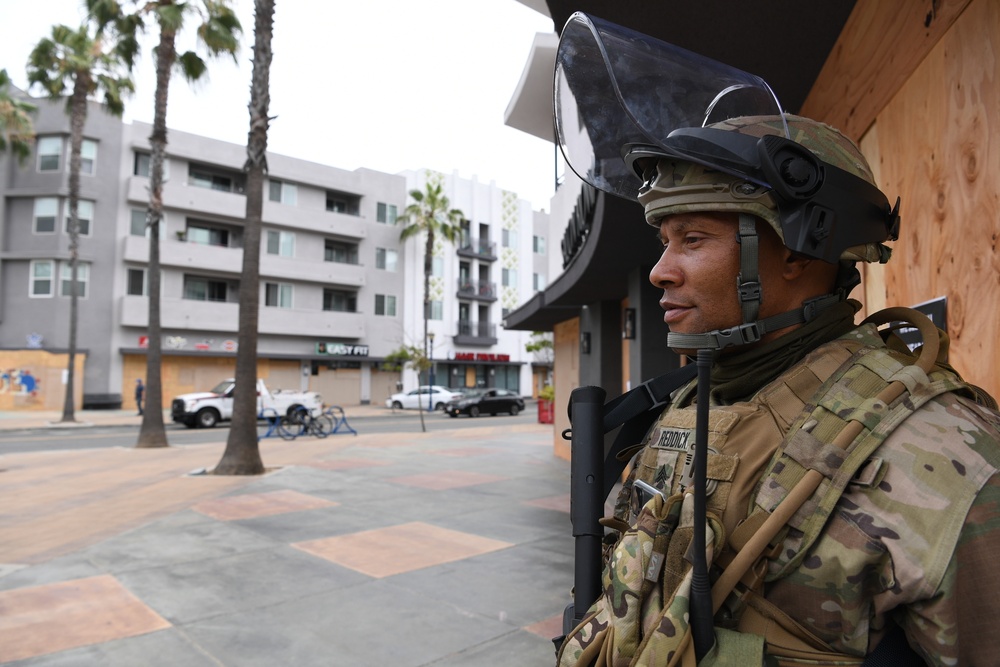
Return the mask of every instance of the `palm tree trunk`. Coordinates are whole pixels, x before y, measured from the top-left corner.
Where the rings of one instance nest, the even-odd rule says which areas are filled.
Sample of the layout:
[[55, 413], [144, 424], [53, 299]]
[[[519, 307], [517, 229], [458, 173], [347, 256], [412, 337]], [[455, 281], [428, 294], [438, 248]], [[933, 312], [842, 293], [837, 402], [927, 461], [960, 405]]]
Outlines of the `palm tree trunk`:
[[80, 73], [76, 79], [71, 100], [71, 138], [69, 188], [69, 221], [68, 226], [71, 275], [70, 309], [68, 347], [67, 381], [61, 422], [75, 422], [74, 395], [78, 316], [79, 228], [79, 208], [81, 151], [84, 126], [87, 114], [87, 93], [90, 83], [90, 77]]
[[168, 446], [164, 427], [161, 366], [162, 362], [162, 339], [160, 309], [160, 252], [159, 239], [163, 208], [162, 196], [163, 176], [163, 164], [167, 139], [166, 116], [170, 77], [176, 55], [174, 31], [167, 29], [161, 24], [159, 44], [157, 48], [156, 81], [153, 130], [151, 135], [150, 196], [148, 219], [150, 237], [148, 275], [148, 296], [149, 300], [146, 396], [143, 418], [136, 446], [142, 448]]
[[258, 334], [260, 246], [267, 141], [269, 96], [269, 71], [272, 57], [271, 44], [273, 28], [274, 0], [255, 0], [255, 40], [251, 89], [250, 120], [247, 148], [246, 220], [244, 233], [243, 266], [239, 298], [239, 331], [232, 424], [223, 456], [214, 470], [215, 474], [240, 475], [262, 474], [265, 470], [260, 454], [256, 427], [257, 417], [257, 340]]

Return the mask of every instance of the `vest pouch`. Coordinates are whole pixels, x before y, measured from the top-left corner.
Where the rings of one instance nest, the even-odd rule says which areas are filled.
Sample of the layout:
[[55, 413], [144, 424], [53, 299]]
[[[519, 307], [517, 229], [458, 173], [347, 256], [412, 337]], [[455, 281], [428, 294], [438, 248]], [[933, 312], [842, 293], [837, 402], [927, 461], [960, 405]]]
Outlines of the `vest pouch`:
[[[643, 506], [632, 528], [626, 532], [616, 546], [604, 575], [604, 594], [592, 606], [584, 620], [568, 635], [560, 650], [557, 664], [561, 667], [618, 667], [678, 665], [694, 665], [688, 616], [692, 569], [682, 555], [689, 550], [693, 524], [693, 496], [677, 494], [668, 498], [656, 495]], [[710, 514], [706, 534], [708, 562], [712, 563], [714, 543], [722, 541], [723, 528], [719, 520]]]

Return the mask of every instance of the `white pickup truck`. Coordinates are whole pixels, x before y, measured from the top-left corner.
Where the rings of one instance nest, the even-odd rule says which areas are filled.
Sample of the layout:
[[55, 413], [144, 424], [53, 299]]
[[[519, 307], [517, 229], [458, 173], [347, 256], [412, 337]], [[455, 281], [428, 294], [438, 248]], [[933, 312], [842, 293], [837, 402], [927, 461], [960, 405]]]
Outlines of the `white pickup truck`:
[[[211, 428], [221, 421], [231, 420], [233, 408], [233, 390], [235, 386], [235, 380], [231, 378], [223, 381], [209, 391], [184, 394], [173, 399], [171, 406], [171, 415], [174, 422], [183, 424], [189, 428]], [[269, 391], [262, 379], [257, 380], [257, 412], [259, 416], [264, 409], [272, 409], [280, 415], [285, 415], [301, 407], [306, 408], [311, 414], [316, 415], [322, 411], [322, 398], [317, 392], [300, 392], [289, 390]]]

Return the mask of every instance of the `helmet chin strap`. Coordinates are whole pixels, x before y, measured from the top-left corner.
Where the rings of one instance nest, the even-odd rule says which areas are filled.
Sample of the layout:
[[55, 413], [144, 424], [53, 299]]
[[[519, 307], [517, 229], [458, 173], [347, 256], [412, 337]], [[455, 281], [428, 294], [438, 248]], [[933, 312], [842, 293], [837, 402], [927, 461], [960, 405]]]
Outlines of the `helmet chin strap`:
[[759, 238], [756, 230], [755, 217], [741, 212], [739, 216], [739, 229], [737, 239], [740, 245], [740, 272], [737, 278], [737, 287], [742, 309], [744, 323], [734, 327], [697, 334], [667, 333], [667, 347], [678, 349], [710, 349], [717, 350], [756, 343], [766, 334], [786, 327], [811, 321], [822, 311], [846, 298], [848, 291], [842, 290], [806, 301], [801, 308], [758, 320], [759, 311], [762, 295], [758, 269]]

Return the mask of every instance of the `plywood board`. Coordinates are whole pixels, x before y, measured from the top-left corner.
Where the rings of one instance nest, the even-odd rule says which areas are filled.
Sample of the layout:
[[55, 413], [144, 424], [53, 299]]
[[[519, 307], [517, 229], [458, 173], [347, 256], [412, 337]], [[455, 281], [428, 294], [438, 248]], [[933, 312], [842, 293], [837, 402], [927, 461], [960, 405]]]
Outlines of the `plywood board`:
[[1000, 4], [993, 0], [973, 0], [876, 119], [880, 184], [893, 199], [898, 194], [903, 200], [901, 238], [895, 245], [893, 259], [885, 270], [885, 288], [889, 304], [910, 305], [943, 296], [948, 298], [948, 328], [952, 341], [951, 362], [968, 380], [1000, 396], [1000, 198]]

